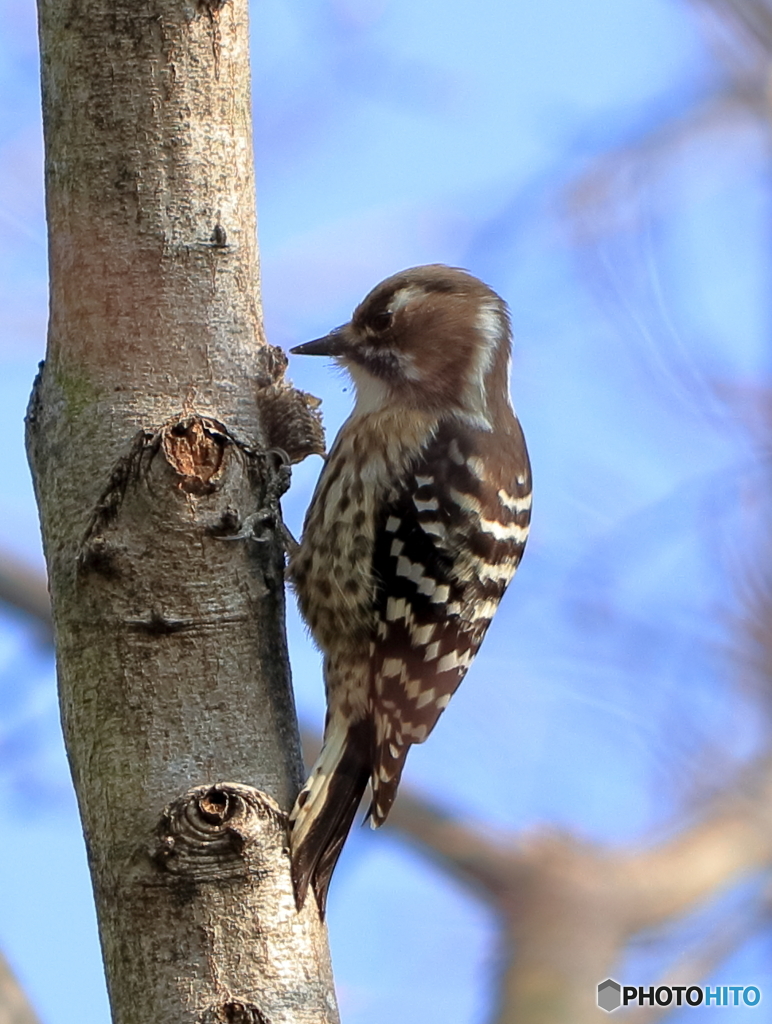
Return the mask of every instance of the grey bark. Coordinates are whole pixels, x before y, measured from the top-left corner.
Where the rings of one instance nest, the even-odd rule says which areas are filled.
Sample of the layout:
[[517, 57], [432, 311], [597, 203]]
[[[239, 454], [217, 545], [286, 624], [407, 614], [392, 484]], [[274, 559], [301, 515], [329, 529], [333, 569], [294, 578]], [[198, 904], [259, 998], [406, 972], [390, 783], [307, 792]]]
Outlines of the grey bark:
[[[319, 447], [319, 432], [307, 400], [283, 382], [284, 358], [262, 338], [254, 202], [246, 0], [173, 3], [169, 0], [40, 0], [40, 25], [51, 296], [47, 358], [35, 385], [28, 415], [28, 450], [36, 487], [53, 607], [62, 721], [88, 849], [114, 1022], [322, 1022], [337, 1020], [325, 932], [312, 901], [297, 915], [290, 879], [284, 818], [303, 778], [284, 633], [283, 554], [274, 514], [285, 476], [274, 446], [296, 459]], [[226, 540], [261, 505], [267, 509], [259, 543]]]

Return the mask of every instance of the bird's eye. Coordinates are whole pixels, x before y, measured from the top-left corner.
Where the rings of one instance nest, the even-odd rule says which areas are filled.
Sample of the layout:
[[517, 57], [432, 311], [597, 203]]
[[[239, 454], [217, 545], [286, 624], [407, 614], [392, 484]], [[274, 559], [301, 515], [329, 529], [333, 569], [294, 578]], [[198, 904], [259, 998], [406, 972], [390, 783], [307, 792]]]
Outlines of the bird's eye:
[[383, 310], [373, 315], [370, 322], [373, 329], [379, 332], [384, 330], [389, 327], [392, 319], [392, 313], [388, 310]]

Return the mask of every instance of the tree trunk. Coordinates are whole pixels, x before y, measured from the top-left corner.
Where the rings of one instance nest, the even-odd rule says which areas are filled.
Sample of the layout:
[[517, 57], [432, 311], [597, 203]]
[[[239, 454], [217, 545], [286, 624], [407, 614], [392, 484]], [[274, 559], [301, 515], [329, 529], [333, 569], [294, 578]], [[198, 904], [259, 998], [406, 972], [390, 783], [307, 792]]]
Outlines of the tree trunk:
[[[28, 415], [28, 448], [37, 494], [53, 604], [62, 718], [91, 866], [114, 1022], [322, 1022], [337, 1020], [325, 934], [312, 901], [297, 915], [290, 878], [284, 818], [303, 779], [284, 633], [283, 551], [272, 514], [285, 481], [281, 458], [267, 450], [278, 445], [296, 459], [318, 447], [318, 428], [304, 398], [283, 383], [284, 357], [262, 339], [255, 223], [246, 2], [173, 3], [168, 0], [39, 0], [51, 293], [47, 359], [36, 382]], [[265, 505], [260, 543], [231, 539], [245, 518]]]

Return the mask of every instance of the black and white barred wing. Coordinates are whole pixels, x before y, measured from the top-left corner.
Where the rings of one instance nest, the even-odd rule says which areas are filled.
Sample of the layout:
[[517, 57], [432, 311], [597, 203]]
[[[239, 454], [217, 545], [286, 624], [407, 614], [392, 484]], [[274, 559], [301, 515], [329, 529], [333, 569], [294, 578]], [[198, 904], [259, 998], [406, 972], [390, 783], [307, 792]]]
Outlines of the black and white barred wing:
[[424, 742], [470, 666], [501, 598], [523, 554], [530, 516], [530, 474], [522, 436], [508, 438], [504, 450], [485, 452], [494, 439], [479, 430], [464, 431], [455, 423], [442, 426], [402, 485], [387, 502], [376, 525], [373, 570], [376, 587], [377, 632], [372, 651], [372, 693], [375, 729], [372, 822], [377, 827], [389, 813], [410, 744]]

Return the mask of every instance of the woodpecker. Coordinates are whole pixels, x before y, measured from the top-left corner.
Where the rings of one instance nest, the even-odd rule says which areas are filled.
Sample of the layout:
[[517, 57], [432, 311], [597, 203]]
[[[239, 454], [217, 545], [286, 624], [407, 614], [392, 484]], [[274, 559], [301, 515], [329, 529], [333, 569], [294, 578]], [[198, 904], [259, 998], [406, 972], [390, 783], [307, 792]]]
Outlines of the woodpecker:
[[323, 915], [331, 876], [368, 782], [373, 794], [368, 816], [373, 828], [383, 824], [393, 803], [410, 745], [426, 740], [469, 667], [525, 548], [531, 512], [531, 471], [524, 437], [510, 400], [511, 327], [506, 304], [493, 290], [465, 271], [439, 264], [407, 269], [379, 283], [356, 308], [351, 321], [326, 336], [291, 349], [294, 354], [330, 356], [349, 372], [357, 399], [326, 460], [306, 516], [301, 543], [290, 559], [289, 572], [303, 617], [323, 655], [327, 708], [323, 748], [290, 814], [290, 847], [297, 904], [302, 907], [310, 884]]

